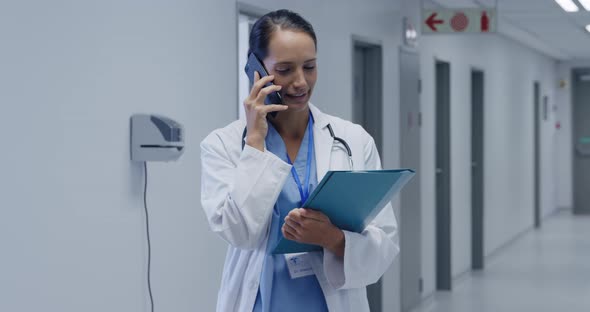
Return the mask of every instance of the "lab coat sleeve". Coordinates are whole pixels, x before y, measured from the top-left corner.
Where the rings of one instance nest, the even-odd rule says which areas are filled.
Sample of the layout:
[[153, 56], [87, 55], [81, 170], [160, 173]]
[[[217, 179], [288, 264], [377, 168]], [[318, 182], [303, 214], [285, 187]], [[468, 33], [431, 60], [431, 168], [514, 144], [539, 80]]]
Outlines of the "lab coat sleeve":
[[214, 132], [205, 139], [201, 144], [202, 177], [201, 182], [201, 202], [211, 229], [234, 247], [249, 250], [257, 248], [265, 237], [274, 205], [289, 174], [291, 166], [269, 151], [260, 151], [246, 144], [237, 162], [230, 159], [228, 148], [219, 135]]
[[[362, 233], [344, 231], [345, 241], [344, 257], [339, 257], [324, 248], [324, 271], [331, 286], [337, 289], [348, 289], [365, 287], [378, 281], [381, 276], [385, 273], [399, 252], [399, 244], [397, 234], [397, 224], [392, 206], [389, 202], [380, 213], [367, 227]], [[373, 139], [367, 133], [368, 139], [365, 148], [365, 163], [366, 169], [381, 169], [381, 162]]]

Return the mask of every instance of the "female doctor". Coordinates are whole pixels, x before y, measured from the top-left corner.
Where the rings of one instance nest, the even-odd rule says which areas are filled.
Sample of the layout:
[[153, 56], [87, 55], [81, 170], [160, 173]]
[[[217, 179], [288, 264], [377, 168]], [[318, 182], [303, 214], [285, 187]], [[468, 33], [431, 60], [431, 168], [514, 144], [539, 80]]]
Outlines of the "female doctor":
[[[312, 26], [299, 15], [287, 10], [280, 10], [266, 14], [255, 23], [251, 31], [249, 54], [254, 53], [263, 63], [270, 76], [262, 78], [257, 74], [250, 94], [244, 101], [246, 117], [214, 131], [202, 141], [202, 203], [211, 229], [229, 243], [217, 304], [217, 311], [327, 311], [350, 312], [369, 311], [365, 287], [378, 281], [399, 251], [397, 240], [397, 226], [393, 211], [389, 204], [362, 233], [348, 232], [335, 227], [326, 215], [316, 210], [299, 208], [328, 170], [348, 170], [381, 169], [380, 159], [373, 138], [360, 126], [322, 112], [309, 102], [316, 82], [318, 73], [316, 56], [317, 40]], [[293, 241], [321, 246], [324, 250], [301, 255], [272, 255], [272, 249], [282, 236]], [[268, 93], [279, 91], [285, 105], [265, 105], [264, 101]], [[295, 274], [295, 266], [305, 273]], [[275, 85], [264, 87], [270, 81]]]

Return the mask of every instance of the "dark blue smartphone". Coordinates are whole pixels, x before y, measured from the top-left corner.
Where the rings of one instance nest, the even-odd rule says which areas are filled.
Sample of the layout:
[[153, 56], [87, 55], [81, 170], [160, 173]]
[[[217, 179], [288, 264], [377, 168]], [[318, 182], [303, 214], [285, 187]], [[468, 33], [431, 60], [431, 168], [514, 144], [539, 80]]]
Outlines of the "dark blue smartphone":
[[[250, 86], [254, 85], [254, 72], [258, 72], [261, 78], [268, 76], [268, 73], [261, 62], [254, 53], [250, 53], [247, 63], [245, 67], [245, 71], [250, 81]], [[271, 93], [266, 97], [265, 102], [266, 105], [271, 104], [283, 104], [282, 98], [279, 92], [276, 91]], [[269, 82], [263, 86], [266, 87], [273, 85], [273, 82]], [[276, 114], [272, 114], [273, 116]]]

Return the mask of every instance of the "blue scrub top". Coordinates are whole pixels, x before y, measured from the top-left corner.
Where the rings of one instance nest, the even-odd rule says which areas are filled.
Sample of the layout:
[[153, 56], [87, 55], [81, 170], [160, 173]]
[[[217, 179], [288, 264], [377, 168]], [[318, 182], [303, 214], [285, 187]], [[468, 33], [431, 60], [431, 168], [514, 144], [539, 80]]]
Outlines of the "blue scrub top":
[[[285, 312], [324, 312], [328, 311], [324, 295], [315, 275], [306, 276], [301, 278], [291, 279], [284, 255], [273, 255], [272, 250], [282, 235], [281, 229], [285, 218], [291, 210], [302, 206], [301, 197], [298, 187], [292, 175], [289, 176], [274, 206], [265, 260], [263, 266], [259, 289], [253, 311], [258, 312], [280, 311]], [[268, 133], [265, 141], [267, 150], [271, 152], [284, 161], [288, 162], [286, 147], [281, 137], [274, 127], [269, 123]], [[305, 178], [308, 152], [309, 132], [308, 126], [294, 163], [294, 167], [301, 183], [305, 183]], [[317, 177], [315, 155], [312, 154], [309, 187], [310, 194], [317, 185]], [[310, 114], [310, 122], [313, 123], [313, 119]]]

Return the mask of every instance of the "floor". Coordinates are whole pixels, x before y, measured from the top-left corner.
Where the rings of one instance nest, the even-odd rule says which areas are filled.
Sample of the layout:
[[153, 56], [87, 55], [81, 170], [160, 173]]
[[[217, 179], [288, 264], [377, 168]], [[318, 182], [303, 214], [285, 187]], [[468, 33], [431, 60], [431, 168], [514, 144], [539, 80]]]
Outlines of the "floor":
[[469, 273], [454, 282], [453, 292], [438, 292], [420, 304], [413, 312], [444, 312], [448, 311], [459, 312], [512, 312], [590, 312], [590, 216], [575, 216], [569, 211], [564, 210], [544, 220], [540, 230], [530, 231], [488, 259], [485, 270], [477, 273]]

